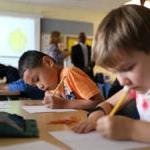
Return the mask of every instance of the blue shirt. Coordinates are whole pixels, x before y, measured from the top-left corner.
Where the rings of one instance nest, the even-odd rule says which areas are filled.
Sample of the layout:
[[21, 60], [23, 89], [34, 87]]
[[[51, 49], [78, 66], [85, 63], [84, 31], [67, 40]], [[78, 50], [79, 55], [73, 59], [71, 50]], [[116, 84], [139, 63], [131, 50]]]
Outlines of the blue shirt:
[[27, 84], [21, 79], [18, 80], [8, 84], [8, 90], [11, 92], [18, 92], [18, 91], [22, 94], [20, 95], [27, 98], [36, 99], [43, 99], [44, 97], [44, 91], [41, 90], [36, 87], [31, 86]]

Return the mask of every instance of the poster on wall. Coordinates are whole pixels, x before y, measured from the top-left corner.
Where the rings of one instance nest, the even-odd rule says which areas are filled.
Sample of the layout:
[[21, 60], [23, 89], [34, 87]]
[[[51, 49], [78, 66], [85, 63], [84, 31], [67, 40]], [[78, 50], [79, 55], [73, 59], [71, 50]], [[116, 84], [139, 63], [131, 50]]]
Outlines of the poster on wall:
[[[78, 36], [76, 35], [72, 36], [74, 35], [66, 35], [66, 39], [65, 37], [66, 43], [66, 48], [67, 48], [70, 53], [71, 51], [72, 46], [78, 43]], [[91, 36], [87, 36], [86, 44], [90, 45], [91, 46], [92, 46], [92, 42], [93, 38]]]

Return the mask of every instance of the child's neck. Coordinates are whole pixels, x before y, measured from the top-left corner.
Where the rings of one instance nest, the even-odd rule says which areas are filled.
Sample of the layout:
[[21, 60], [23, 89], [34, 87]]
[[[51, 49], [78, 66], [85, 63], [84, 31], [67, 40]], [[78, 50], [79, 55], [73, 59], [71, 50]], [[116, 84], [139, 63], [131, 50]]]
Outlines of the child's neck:
[[61, 79], [61, 72], [63, 68], [62, 66], [57, 66], [58, 79], [59, 83]]

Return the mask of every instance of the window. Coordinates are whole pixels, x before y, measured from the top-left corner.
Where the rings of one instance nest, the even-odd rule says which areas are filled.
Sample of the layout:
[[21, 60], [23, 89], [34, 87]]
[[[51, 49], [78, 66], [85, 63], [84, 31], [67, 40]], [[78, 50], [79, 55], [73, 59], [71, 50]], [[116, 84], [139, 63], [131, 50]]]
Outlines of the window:
[[[141, 5], [141, 0], [132, 0], [126, 3], [124, 4], [134, 4]], [[150, 8], [150, 1], [149, 0], [145, 0], [145, 2], [143, 1], [144, 2], [144, 6], [148, 8]]]
[[1, 40], [0, 49], [0, 63], [7, 64], [7, 65], [18, 66], [18, 60], [20, 56], [24, 52], [27, 50], [39, 50], [40, 44], [40, 18], [38, 17], [27, 16], [14, 14], [13, 15], [2, 13], [0, 13], [0, 31], [1, 35], [0, 42]]

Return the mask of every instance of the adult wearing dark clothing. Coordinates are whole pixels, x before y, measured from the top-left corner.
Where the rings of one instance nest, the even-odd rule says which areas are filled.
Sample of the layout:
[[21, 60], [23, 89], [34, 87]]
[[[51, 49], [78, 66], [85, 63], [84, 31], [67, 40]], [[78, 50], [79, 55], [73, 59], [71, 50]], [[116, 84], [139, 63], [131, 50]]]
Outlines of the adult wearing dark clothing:
[[6, 77], [6, 83], [10, 83], [19, 79], [20, 78], [18, 70], [14, 67], [12, 66], [8, 66], [1, 64], [0, 65], [0, 78], [2, 78]]
[[73, 46], [71, 52], [71, 60], [73, 65], [79, 68], [85, 72], [91, 77], [93, 78], [93, 68], [94, 64], [91, 60], [91, 46], [85, 44], [86, 40], [86, 36], [85, 33], [81, 32], [79, 35], [79, 42], [78, 44]]
[[[17, 92], [20, 94], [19, 97], [29, 98], [34, 100], [38, 100], [38, 99], [40, 100], [44, 98], [44, 94], [45, 92], [41, 90], [36, 87], [34, 87], [25, 83], [22, 79], [20, 79], [18, 80], [7, 84], [5, 83], [1, 83], [0, 86], [0, 90], [2, 90], [14, 93]], [[2, 99], [7, 99], [5, 98], [4, 98]]]

